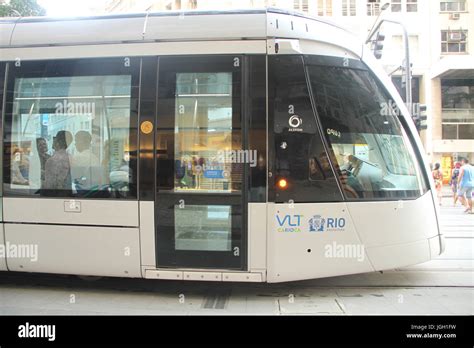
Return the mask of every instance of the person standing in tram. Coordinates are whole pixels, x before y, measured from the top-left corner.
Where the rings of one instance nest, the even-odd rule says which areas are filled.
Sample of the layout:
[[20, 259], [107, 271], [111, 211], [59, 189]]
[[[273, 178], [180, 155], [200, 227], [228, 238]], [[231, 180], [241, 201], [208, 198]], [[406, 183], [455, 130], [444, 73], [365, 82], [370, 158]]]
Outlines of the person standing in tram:
[[72, 169], [71, 167], [72, 178], [77, 190], [85, 193], [94, 188], [98, 189], [102, 183], [102, 179], [104, 175], [102, 171], [102, 167], [98, 158], [91, 150], [92, 138], [91, 134], [86, 131], [82, 130], [75, 133], [75, 145], [77, 152], [72, 159]]
[[432, 174], [435, 184], [435, 188], [437, 192], [438, 202], [439, 200], [439, 205], [441, 205], [442, 195], [442, 191], [443, 175], [439, 163], [436, 163], [433, 172], [432, 170]]
[[53, 139], [53, 148], [55, 151], [53, 155], [46, 161], [45, 168], [45, 185], [44, 189], [49, 190], [64, 190], [68, 191], [72, 190], [71, 169], [70, 157], [67, 151], [67, 149], [73, 140], [72, 134], [68, 131], [59, 131]]

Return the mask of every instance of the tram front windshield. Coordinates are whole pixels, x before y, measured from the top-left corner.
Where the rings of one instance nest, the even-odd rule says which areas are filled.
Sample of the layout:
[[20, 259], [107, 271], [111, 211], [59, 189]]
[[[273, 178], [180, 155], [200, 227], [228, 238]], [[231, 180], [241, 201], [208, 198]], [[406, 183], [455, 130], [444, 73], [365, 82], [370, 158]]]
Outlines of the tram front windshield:
[[317, 114], [320, 119], [324, 133], [330, 147], [330, 154], [339, 177], [346, 199], [394, 199], [419, 197], [428, 190], [411, 143], [399, 119], [400, 115], [394, 103], [376, 81], [369, 71], [361, 69], [352, 69], [332, 66], [310, 65], [308, 71], [315, 103]]

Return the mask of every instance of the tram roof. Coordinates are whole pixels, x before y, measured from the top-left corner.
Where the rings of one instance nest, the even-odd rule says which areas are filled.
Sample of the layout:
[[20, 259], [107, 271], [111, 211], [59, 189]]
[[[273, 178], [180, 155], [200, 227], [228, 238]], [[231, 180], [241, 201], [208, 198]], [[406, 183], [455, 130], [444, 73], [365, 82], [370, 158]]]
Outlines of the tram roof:
[[152, 12], [64, 18], [44, 17], [6, 18], [0, 19], [0, 48], [57, 46], [117, 43], [218, 40], [251, 40], [273, 38], [303, 39], [314, 40], [315, 34], [321, 35], [352, 36], [348, 41], [354, 40], [352, 34], [342, 27], [333, 22], [317, 17], [312, 17], [299, 12], [272, 8], [262, 9], [215, 11], [182, 11]]

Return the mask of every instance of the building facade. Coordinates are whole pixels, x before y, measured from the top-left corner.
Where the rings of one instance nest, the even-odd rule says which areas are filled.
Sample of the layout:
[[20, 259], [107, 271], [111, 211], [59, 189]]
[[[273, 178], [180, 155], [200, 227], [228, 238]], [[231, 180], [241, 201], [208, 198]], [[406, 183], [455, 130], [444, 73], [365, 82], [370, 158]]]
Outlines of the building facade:
[[[272, 6], [302, 11], [314, 16], [326, 16], [347, 27], [364, 39], [378, 18], [387, 18], [404, 23], [408, 31], [413, 80], [412, 87], [413, 103], [427, 104], [427, 128], [420, 133], [429, 160], [433, 163], [441, 163], [447, 179], [454, 163], [462, 157], [466, 157], [474, 162], [474, 45], [470, 42], [474, 36], [474, 0], [220, 0], [110, 0], [105, 7], [105, 12], [123, 12], [206, 9], [228, 9]], [[381, 29], [385, 37], [381, 61], [404, 98], [404, 80], [403, 76], [404, 48], [401, 26], [385, 23]]]

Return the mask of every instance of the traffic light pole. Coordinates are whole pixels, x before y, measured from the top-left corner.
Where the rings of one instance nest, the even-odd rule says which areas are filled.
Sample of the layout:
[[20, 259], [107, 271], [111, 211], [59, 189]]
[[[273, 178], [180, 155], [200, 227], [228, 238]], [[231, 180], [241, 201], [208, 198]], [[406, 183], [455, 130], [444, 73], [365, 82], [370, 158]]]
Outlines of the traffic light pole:
[[366, 41], [366, 44], [372, 41], [372, 37], [378, 32], [381, 26], [384, 22], [396, 24], [402, 27], [403, 31], [404, 40], [405, 56], [405, 67], [406, 93], [406, 99], [405, 103], [409, 111], [410, 117], [412, 114], [412, 87], [411, 68], [409, 46], [409, 38], [407, 30], [404, 24], [400, 22], [389, 19], [381, 19], [373, 28], [370, 32]]

